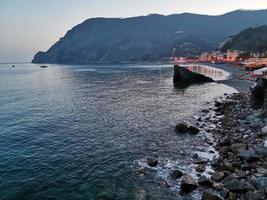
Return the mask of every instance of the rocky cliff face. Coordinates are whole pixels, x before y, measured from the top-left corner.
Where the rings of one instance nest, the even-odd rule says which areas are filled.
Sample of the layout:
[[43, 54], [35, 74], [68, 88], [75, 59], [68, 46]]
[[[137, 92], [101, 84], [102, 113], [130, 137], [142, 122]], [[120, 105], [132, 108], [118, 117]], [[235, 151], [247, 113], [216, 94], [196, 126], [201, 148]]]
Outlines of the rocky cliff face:
[[213, 82], [213, 79], [210, 78], [200, 74], [193, 72], [192, 72], [187, 69], [183, 67], [181, 67], [177, 65], [175, 65], [174, 68], [174, 76], [173, 81], [175, 85], [185, 85], [197, 83]]
[[259, 11], [237, 11], [219, 16], [213, 16], [199, 15], [186, 13], [182, 14], [165, 16], [159, 15], [153, 15], [138, 17], [121, 19], [117, 18], [102, 18], [90, 19], [76, 26], [65, 34], [66, 35], [57, 42], [46, 52], [39, 52], [34, 56], [33, 63], [74, 63], [78, 64], [101, 63], [115, 63], [147, 61], [162, 61], [171, 56], [195, 55], [207, 50], [211, 50], [230, 35], [235, 34], [246, 28], [250, 27], [256, 24], [265, 24], [267, 21], [267, 10], [261, 10]]

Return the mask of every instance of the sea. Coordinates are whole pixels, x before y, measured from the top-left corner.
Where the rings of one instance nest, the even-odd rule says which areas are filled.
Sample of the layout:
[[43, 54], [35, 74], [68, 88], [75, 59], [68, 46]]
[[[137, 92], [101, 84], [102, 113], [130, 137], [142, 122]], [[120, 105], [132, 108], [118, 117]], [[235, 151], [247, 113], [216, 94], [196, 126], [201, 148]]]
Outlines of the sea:
[[[196, 177], [192, 161], [192, 154], [199, 151], [206, 155], [211, 147], [205, 143], [205, 132], [197, 135], [177, 134], [175, 130], [175, 124], [182, 122], [193, 123], [202, 112], [202, 109], [211, 105], [214, 99], [226, 93], [237, 92], [232, 88], [216, 82], [177, 88], [173, 84], [173, 65], [64, 65], [48, 64], [46, 69], [37, 64], [26, 63], [22, 64], [0, 64], [0, 200], [127, 200], [145, 200], [200, 199], [200, 189], [186, 195], [180, 193], [179, 180], [171, 180], [170, 173], [177, 168]], [[226, 79], [230, 74], [221, 70], [202, 65], [184, 66], [218, 80]], [[158, 167], [149, 167], [146, 162], [147, 158], [156, 158], [159, 162]]]

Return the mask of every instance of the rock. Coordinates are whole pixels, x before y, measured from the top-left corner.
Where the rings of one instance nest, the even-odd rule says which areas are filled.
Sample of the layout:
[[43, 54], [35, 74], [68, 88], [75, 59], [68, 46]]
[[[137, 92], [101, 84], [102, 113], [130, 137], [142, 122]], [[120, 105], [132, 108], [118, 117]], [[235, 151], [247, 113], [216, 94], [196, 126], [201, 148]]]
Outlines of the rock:
[[266, 80], [262, 78], [263, 79], [258, 79], [256, 84], [255, 86], [251, 88], [251, 96], [253, 108], [258, 109], [263, 107], [264, 99], [264, 94], [265, 90], [267, 87], [267, 80]]
[[267, 169], [261, 168], [257, 168], [257, 173], [262, 174], [262, 175], [267, 177]]
[[233, 165], [232, 163], [227, 160], [224, 160], [222, 164], [223, 169], [230, 171], [233, 171], [234, 170]]
[[237, 179], [232, 179], [231, 181], [227, 182], [224, 184], [225, 188], [232, 192], [243, 193], [248, 191], [247, 187], [245, 187], [244, 183], [243, 183]]
[[148, 158], [147, 160], [147, 164], [151, 167], [156, 167], [158, 165], [158, 161], [157, 160], [152, 158]]
[[191, 126], [188, 127], [187, 124], [183, 123], [178, 123], [180, 124], [177, 124], [175, 129], [177, 133], [187, 133], [196, 134], [200, 132], [200, 130], [198, 128]]
[[212, 82], [214, 81], [210, 78], [205, 76], [191, 71], [183, 67], [181, 67], [177, 65], [175, 65], [174, 68], [174, 74], [173, 83], [176, 85], [185, 85], [199, 83]]
[[218, 101], [216, 101], [214, 105], [216, 106], [214, 107], [218, 107], [222, 106], [222, 103]]
[[181, 178], [183, 176], [183, 172], [182, 172], [179, 170], [175, 170], [171, 172], [170, 175], [171, 178], [176, 180], [177, 179]]
[[248, 191], [245, 196], [245, 199], [250, 200], [266, 200], [266, 196], [264, 192], [264, 190], [257, 190], [259, 191], [255, 190], [257, 191]]
[[187, 125], [183, 123], [179, 123], [178, 125], [177, 123], [175, 130], [177, 131], [175, 132], [182, 133], [186, 133], [188, 130], [188, 126]]
[[208, 191], [205, 191], [202, 196], [201, 200], [223, 200], [221, 197]]
[[267, 125], [265, 126], [261, 129], [261, 131], [263, 135], [267, 135]]
[[200, 164], [198, 165], [197, 166], [195, 169], [197, 173], [198, 172], [203, 173], [206, 169], [206, 164]]
[[181, 191], [184, 193], [188, 193], [194, 190], [198, 187], [197, 181], [190, 175], [189, 174], [185, 174], [182, 179], [181, 184]]
[[172, 187], [171, 186], [167, 181], [163, 181], [162, 183], [163, 187], [168, 188]]
[[259, 158], [256, 154], [255, 151], [251, 150], [245, 150], [241, 151], [238, 155], [241, 159], [246, 160], [248, 162], [255, 162], [259, 160]]
[[224, 189], [224, 185], [221, 183], [213, 183], [213, 186], [212, 186], [214, 190], [220, 191]]
[[267, 140], [265, 140], [264, 144], [264, 148], [267, 148]]
[[256, 152], [259, 156], [263, 157], [267, 157], [267, 148], [262, 147], [258, 147], [256, 150]]
[[201, 176], [198, 180], [198, 184], [202, 186], [208, 187], [212, 187], [213, 186], [213, 182], [210, 180], [205, 176]]
[[236, 144], [232, 144], [230, 148], [233, 153], [239, 153], [241, 151], [246, 149], [246, 145], [242, 143], [234, 143]]
[[216, 173], [215, 171], [211, 177], [212, 180], [214, 181], [218, 181], [222, 180], [225, 176], [224, 172], [218, 171]]
[[261, 190], [266, 190], [267, 188], [267, 177], [258, 177], [252, 180], [252, 184], [255, 188], [256, 186], [256, 189]]
[[191, 126], [188, 128], [188, 132], [192, 134], [196, 134], [200, 132], [200, 130], [198, 128]]

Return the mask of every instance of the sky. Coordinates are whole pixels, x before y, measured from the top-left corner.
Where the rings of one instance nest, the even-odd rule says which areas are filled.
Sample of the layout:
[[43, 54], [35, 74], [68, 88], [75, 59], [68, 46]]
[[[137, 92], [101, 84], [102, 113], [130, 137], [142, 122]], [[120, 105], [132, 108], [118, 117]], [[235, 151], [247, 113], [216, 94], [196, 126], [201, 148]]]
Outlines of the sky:
[[147, 15], [152, 13], [165, 14], [165, 15], [178, 13], [189, 12], [202, 14], [217, 15], [239, 9], [267, 9], [267, 0], [0, 0], [0, 62], [27, 62], [31, 61], [35, 53], [39, 51], [46, 51], [52, 45], [70, 29], [74, 26], [89, 18], [100, 17], [127, 17], [143, 15]]

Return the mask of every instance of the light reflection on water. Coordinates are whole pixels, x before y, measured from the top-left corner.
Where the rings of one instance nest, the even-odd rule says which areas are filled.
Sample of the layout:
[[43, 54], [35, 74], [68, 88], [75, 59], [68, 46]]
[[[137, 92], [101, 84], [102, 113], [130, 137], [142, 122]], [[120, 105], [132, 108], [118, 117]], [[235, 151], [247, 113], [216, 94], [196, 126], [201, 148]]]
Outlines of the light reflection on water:
[[[23, 64], [11, 69], [9, 65], [0, 65], [0, 189], [1, 199], [76, 199], [180, 199], [179, 193], [176, 189], [176, 182], [169, 191], [162, 186], [162, 180], [168, 176], [169, 169], [180, 167], [187, 171], [191, 161], [190, 154], [203, 145], [203, 139], [202, 135], [193, 137], [177, 135], [174, 131], [174, 125], [182, 120], [188, 121], [213, 98], [226, 92], [234, 92], [234, 90], [224, 85], [213, 83], [193, 86], [181, 89], [175, 89], [172, 82], [173, 70], [172, 66], [99, 66], [95, 65], [87, 66], [51, 65], [45, 69], [41, 69], [39, 65]], [[160, 166], [143, 177], [136, 175], [140, 165], [144, 165], [145, 157], [159, 157]], [[180, 152], [185, 151], [185, 155]]]

